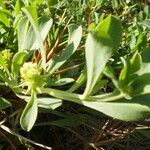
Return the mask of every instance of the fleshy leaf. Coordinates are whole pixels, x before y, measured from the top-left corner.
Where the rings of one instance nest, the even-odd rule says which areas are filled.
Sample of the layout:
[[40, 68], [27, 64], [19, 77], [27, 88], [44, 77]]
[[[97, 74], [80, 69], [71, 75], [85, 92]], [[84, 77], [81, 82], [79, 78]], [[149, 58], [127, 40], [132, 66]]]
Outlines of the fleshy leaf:
[[20, 18], [20, 19], [18, 23], [17, 29], [18, 37], [18, 45], [19, 51], [21, 51], [29, 48], [27, 46], [26, 48], [26, 43], [25, 43], [27, 31], [28, 30], [29, 22], [27, 18], [28, 17], [24, 17]]
[[117, 50], [120, 44], [122, 35], [122, 30], [121, 23], [119, 19], [117, 17], [113, 16], [109, 15], [111, 16], [109, 16], [101, 22], [100, 23], [96, 28], [97, 31], [100, 32], [98, 31], [103, 31], [107, 33], [111, 38], [113, 42], [113, 46], [114, 50]]
[[[18, 23], [17, 29], [18, 37], [18, 41], [19, 51], [26, 50], [26, 49], [29, 50], [39, 49], [40, 47], [39, 43], [34, 30], [32, 25], [31, 27], [31, 24], [29, 27], [29, 22], [27, 17], [24, 17], [20, 18], [20, 19]], [[39, 19], [39, 31], [42, 39], [42, 43], [44, 41], [48, 34], [53, 22], [52, 19], [48, 20], [43, 17]]]
[[107, 62], [109, 59], [113, 54], [114, 50], [117, 50], [119, 46], [121, 39], [122, 30], [121, 29], [121, 24], [119, 20], [115, 17], [113, 16], [109, 16], [101, 22], [100, 23], [93, 32], [89, 33], [86, 41], [85, 48], [86, 59], [87, 71], [87, 85], [83, 95], [83, 98], [87, 97], [91, 92], [95, 85]]
[[76, 50], [81, 40], [82, 34], [82, 27], [80, 26], [78, 27], [77, 25], [73, 24], [71, 26], [70, 24], [68, 31], [69, 29], [69, 36], [68, 41], [69, 45], [71, 43], [73, 43], [74, 47], [74, 50]]
[[130, 69], [130, 74], [135, 72], [139, 70], [141, 68], [142, 60], [141, 55], [139, 53], [135, 53], [131, 59], [130, 62], [130, 66], [131, 64]]
[[24, 62], [26, 57], [28, 53], [27, 51], [22, 51], [17, 53], [16, 53], [13, 58], [12, 63], [11, 70], [15, 77], [17, 77], [20, 70], [20, 68]]
[[37, 97], [35, 92], [33, 91], [32, 90], [31, 98], [27, 104], [24, 110], [23, 111], [23, 112], [20, 119], [20, 123], [22, 128], [27, 131], [30, 131], [35, 123], [35, 122], [37, 118], [38, 110]]
[[34, 6], [27, 6], [23, 8], [22, 9], [22, 10], [25, 14], [29, 20], [34, 30], [36, 37], [37, 41], [38, 39], [41, 54], [42, 58], [42, 65], [44, 69], [46, 66], [46, 54], [43, 43], [41, 35], [39, 30], [38, 19], [37, 10], [36, 6], [32, 5]]
[[134, 80], [131, 85], [133, 88], [133, 93], [136, 95], [142, 94], [146, 94], [150, 93], [150, 79], [149, 81], [150, 77], [150, 49], [149, 47], [143, 50], [141, 55], [142, 59], [142, 63], [140, 68], [141, 69], [136, 72], [137, 77]]
[[84, 98], [90, 94], [98, 79], [98, 78], [102, 72], [108, 60], [112, 55], [113, 51], [113, 44], [111, 39], [108, 34], [104, 33], [100, 35], [97, 35], [97, 33], [89, 33], [89, 34], [86, 41], [86, 50], [85, 48], [86, 56], [87, 74], [87, 84], [86, 89], [83, 95]]
[[83, 104], [83, 105], [101, 112], [107, 115], [116, 119], [127, 121], [134, 121], [147, 118], [148, 117], [150, 117], [150, 103], [149, 98], [150, 100], [150, 95], [146, 95], [146, 96], [135, 97], [130, 100], [123, 99], [113, 102], [89, 102], [84, 101]]
[[43, 108], [50, 109], [55, 109], [60, 106], [62, 105], [62, 100], [55, 98], [48, 97], [44, 97], [42, 98], [37, 98], [38, 106]]
[[[49, 32], [50, 28], [52, 27], [53, 21], [52, 19], [51, 19], [47, 21], [41, 19], [43, 18], [40, 18], [39, 21], [39, 28], [42, 40], [43, 41], [44, 41]], [[39, 47], [39, 43], [37, 39], [35, 42], [34, 40], [33, 46], [32, 44], [31, 50], [34, 49], [38, 49]], [[27, 41], [29, 41], [28, 39]]]

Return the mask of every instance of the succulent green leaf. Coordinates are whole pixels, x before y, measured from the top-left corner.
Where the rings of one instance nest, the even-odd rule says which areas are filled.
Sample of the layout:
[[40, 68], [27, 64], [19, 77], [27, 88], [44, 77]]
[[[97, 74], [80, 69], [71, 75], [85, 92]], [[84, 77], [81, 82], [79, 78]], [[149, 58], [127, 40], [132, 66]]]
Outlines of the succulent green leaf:
[[18, 75], [20, 71], [20, 69], [25, 60], [26, 56], [27, 56], [28, 52], [24, 50], [25, 51], [18, 52], [15, 54], [12, 60], [11, 70], [15, 77], [18, 77]]
[[42, 98], [37, 98], [38, 106], [43, 108], [50, 109], [54, 110], [55, 109], [62, 105], [62, 100], [60, 99], [48, 97], [44, 97]]
[[100, 23], [93, 32], [89, 33], [86, 41], [85, 50], [86, 57], [87, 73], [87, 85], [83, 95], [83, 99], [84, 98], [90, 94], [98, 79], [98, 78], [102, 72], [106, 64], [109, 59], [113, 54], [114, 50], [117, 50], [119, 46], [121, 39], [122, 30], [121, 29], [121, 24], [119, 20], [115, 17], [113, 16], [109, 16], [101, 22]]
[[142, 63], [140, 68], [136, 73], [137, 76], [133, 81], [131, 85], [133, 89], [132, 93], [133, 92], [136, 95], [142, 94], [146, 94], [150, 93], [150, 79], [149, 81], [150, 77], [150, 58], [149, 60], [150, 56], [150, 48], [148, 48], [150, 47], [146, 48], [142, 51], [141, 55], [142, 59]]
[[[50, 29], [51, 29], [53, 22], [53, 20], [52, 19], [48, 20], [46, 20], [46, 21], [41, 18], [39, 20], [39, 29], [42, 40], [43, 42], [45, 40], [48, 34]], [[40, 48], [39, 47], [39, 43], [37, 39], [36, 41], [35, 38], [33, 44], [32, 42], [32, 47], [30, 48], [31, 50], [36, 49]], [[27, 35], [27, 39], [26, 44], [28, 42], [28, 38], [30, 38], [30, 33], [28, 37]], [[32, 28], [31, 30], [33, 30]]]
[[137, 52], [136, 51], [130, 60], [127, 58], [126, 57], [126, 61], [123, 57], [122, 60], [124, 64], [124, 66], [122, 70], [121, 71], [119, 78], [120, 83], [124, 86], [128, 86], [126, 85], [129, 84], [136, 76], [135, 74], [139, 71], [142, 65], [142, 59], [141, 55]]
[[42, 65], [45, 70], [46, 66], [46, 54], [43, 43], [41, 35], [39, 30], [38, 19], [37, 10], [36, 6], [27, 6], [24, 8], [22, 8], [22, 10], [28, 18], [33, 28], [36, 35], [36, 39], [38, 39], [40, 49], [42, 58]]
[[[19, 51], [26, 50], [26, 49], [29, 50], [39, 49], [40, 47], [38, 40], [34, 31], [33, 26], [29, 26], [29, 22], [27, 17], [22, 17], [19, 21], [17, 29], [18, 37], [18, 41]], [[39, 21], [39, 31], [42, 39], [42, 43], [44, 41], [48, 34], [53, 22], [52, 19], [48, 20], [44, 19], [45, 18], [40, 18]]]
[[122, 57], [121, 59], [123, 63], [123, 67], [120, 73], [119, 80], [119, 81], [124, 82], [126, 78], [129, 71], [129, 67], [130, 63], [128, 57], [126, 60]]
[[31, 97], [31, 98], [27, 104], [24, 110], [23, 111], [22, 116], [21, 114], [20, 122], [22, 129], [24, 129], [26, 131], [30, 131], [34, 125], [37, 118], [38, 110], [37, 97], [35, 92], [33, 91], [32, 90]]
[[87, 73], [87, 83], [86, 88], [84, 92], [83, 97], [84, 98], [90, 94], [98, 79], [98, 78], [102, 72], [109, 58], [112, 56], [113, 52], [113, 44], [111, 39], [108, 34], [107, 34], [104, 32], [101, 32], [97, 33], [89, 33], [89, 34], [86, 41], [85, 50], [86, 57]]
[[114, 102], [89, 102], [84, 101], [83, 104], [83, 105], [101, 112], [107, 115], [116, 119], [127, 121], [134, 121], [147, 118], [150, 117], [150, 103], [149, 98], [150, 100], [150, 95], [146, 95], [146, 96], [135, 97], [130, 100], [122, 99], [119, 100]]
[[82, 36], [82, 27], [80, 26], [75, 25], [77, 24], [73, 24], [71, 25], [70, 25], [68, 29], [69, 33], [68, 44], [73, 43], [74, 48], [73, 52], [76, 50], [80, 43]]
[[74, 82], [74, 79], [72, 78], [64, 78], [57, 80], [51, 85], [54, 86], [61, 86]]
[[117, 17], [113, 16], [109, 15], [111, 16], [109, 16], [101, 22], [100, 23], [96, 28], [96, 29], [98, 32], [103, 31], [108, 34], [109, 34], [109, 35], [111, 38], [113, 42], [113, 49], [116, 50], [118, 49], [121, 41], [122, 34], [122, 30], [121, 23], [119, 19]]
[[[21, 51], [27, 49], [28, 49], [28, 48], [25, 42], [26, 38], [27, 30], [28, 30], [29, 22], [27, 17], [24, 17], [20, 18], [20, 19], [18, 23], [17, 29], [18, 37], [18, 47], [19, 51]], [[30, 41], [30, 39], [27, 40]]]
[[141, 67], [142, 63], [142, 59], [140, 54], [138, 52], [134, 54], [130, 61], [130, 74], [137, 72]]
[[150, 94], [150, 73], [146, 73], [148, 74], [144, 74], [138, 77], [133, 81], [131, 85], [132, 85], [133, 91], [132, 91], [134, 95], [145, 94]]
[[28, 18], [34, 25], [35, 26], [38, 28], [38, 18], [37, 9], [35, 5], [31, 5], [33, 6], [26, 6], [26, 7], [22, 9], [24, 13], [25, 13]]
[[[38, 97], [37, 100], [38, 107], [45, 108], [45, 109], [49, 109], [53, 110], [61, 106], [62, 104], [62, 100], [57, 98], [47, 97]], [[21, 95], [17, 95], [22, 99], [23, 99], [27, 102], [29, 102], [31, 98], [30, 96]]]

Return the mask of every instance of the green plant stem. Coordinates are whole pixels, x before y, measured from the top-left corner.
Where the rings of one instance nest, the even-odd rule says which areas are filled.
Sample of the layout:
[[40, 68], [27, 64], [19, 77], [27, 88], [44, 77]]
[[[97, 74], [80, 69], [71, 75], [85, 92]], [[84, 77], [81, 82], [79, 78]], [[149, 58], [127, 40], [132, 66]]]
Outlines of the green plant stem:
[[104, 94], [101, 96], [93, 97], [95, 96], [89, 96], [85, 99], [83, 101], [82, 96], [83, 95], [68, 92], [54, 89], [50, 88], [40, 88], [40, 92], [41, 94], [45, 93], [57, 98], [58, 98], [69, 101], [74, 102], [80, 104], [82, 104], [82, 102], [87, 101], [91, 102], [96, 101], [105, 102], [109, 101], [113, 101], [123, 98], [123, 95], [122, 94], [118, 94], [114, 95], [114, 93], [112, 93], [108, 95], [109, 94]]
[[94, 96], [94, 97], [96, 101], [105, 102], [118, 100], [122, 98], [124, 98], [123, 94], [119, 93], [120, 94], [108, 93], [110, 94], [105, 94]]
[[81, 95], [73, 93], [71, 93], [63, 91], [50, 88], [40, 88], [40, 92], [41, 94], [45, 93], [57, 98], [59, 98], [65, 100], [66, 100], [80, 104], [81, 104]]

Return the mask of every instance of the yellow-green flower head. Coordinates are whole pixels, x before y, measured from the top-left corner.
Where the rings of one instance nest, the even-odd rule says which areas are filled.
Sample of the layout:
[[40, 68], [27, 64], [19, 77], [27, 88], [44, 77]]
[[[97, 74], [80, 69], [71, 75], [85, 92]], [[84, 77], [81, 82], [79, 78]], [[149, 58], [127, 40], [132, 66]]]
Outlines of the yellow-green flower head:
[[8, 49], [6, 49], [1, 52], [4, 58], [8, 60], [11, 60], [12, 56], [12, 52]]
[[24, 64], [21, 68], [20, 70], [21, 78], [22, 81], [25, 86], [28, 86], [29, 89], [36, 89], [36, 88], [44, 86], [45, 82], [44, 80], [45, 80], [43, 75], [41, 75], [42, 71], [40, 67], [35, 63], [29, 62], [25, 63]]
[[3, 59], [5, 64], [7, 67], [8, 69], [10, 67], [12, 58], [13, 57], [13, 53], [8, 49], [6, 49], [1, 52], [2, 59]]

